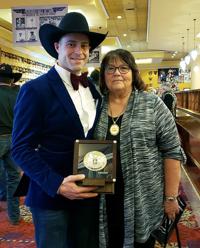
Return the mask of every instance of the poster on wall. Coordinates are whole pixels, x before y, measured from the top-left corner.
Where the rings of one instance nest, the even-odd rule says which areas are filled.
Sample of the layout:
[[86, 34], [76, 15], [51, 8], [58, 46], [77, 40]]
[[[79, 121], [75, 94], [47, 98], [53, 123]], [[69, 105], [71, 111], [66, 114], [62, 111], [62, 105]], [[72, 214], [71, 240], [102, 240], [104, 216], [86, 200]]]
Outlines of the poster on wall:
[[59, 5], [54, 6], [50, 5], [52, 6], [36, 7], [22, 7], [12, 8], [12, 16], [13, 38], [13, 43], [16, 45], [22, 45], [22, 46], [26, 43], [30, 44], [31, 45], [40, 45], [39, 36], [38, 34], [40, 26], [46, 23], [48, 23], [57, 26], [60, 22], [63, 16], [67, 13], [68, 9], [67, 6]]
[[163, 83], [167, 82], [170, 83], [174, 82], [178, 82], [179, 76], [179, 68], [161, 68], [163, 69], [158, 69], [158, 81], [159, 83]]
[[182, 83], [191, 83], [191, 70], [190, 69], [186, 69], [184, 72], [181, 68], [179, 71], [179, 82]]
[[90, 52], [89, 57], [89, 59], [88, 64], [91, 65], [97, 66], [100, 65], [101, 49], [102, 48], [98, 47], [96, 48]]

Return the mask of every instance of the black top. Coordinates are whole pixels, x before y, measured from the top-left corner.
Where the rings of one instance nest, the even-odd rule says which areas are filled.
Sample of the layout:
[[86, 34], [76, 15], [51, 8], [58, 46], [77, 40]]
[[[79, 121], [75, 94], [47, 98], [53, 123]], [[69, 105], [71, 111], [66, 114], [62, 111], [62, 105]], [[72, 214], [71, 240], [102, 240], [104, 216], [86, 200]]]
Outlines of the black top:
[[[122, 172], [120, 160], [120, 131], [119, 134], [115, 136], [111, 135], [109, 131], [110, 127], [113, 123], [112, 119], [109, 115], [108, 128], [108, 129], [106, 137], [107, 140], [117, 140], [117, 158], [116, 177], [115, 190], [115, 194], [111, 195], [106, 195], [106, 203], [108, 227], [108, 232], [109, 248], [119, 248], [123, 247], [124, 231], [124, 208], [123, 204], [124, 192], [124, 185]], [[116, 123], [120, 128], [122, 119], [122, 114], [118, 120], [117, 121]], [[113, 119], [116, 121], [117, 117]]]
[[19, 86], [15, 86], [11, 87], [8, 85], [9, 86], [4, 86], [0, 85], [0, 135], [6, 134], [10, 134], [12, 133], [13, 119], [13, 113], [14, 107], [18, 92], [19, 92]]

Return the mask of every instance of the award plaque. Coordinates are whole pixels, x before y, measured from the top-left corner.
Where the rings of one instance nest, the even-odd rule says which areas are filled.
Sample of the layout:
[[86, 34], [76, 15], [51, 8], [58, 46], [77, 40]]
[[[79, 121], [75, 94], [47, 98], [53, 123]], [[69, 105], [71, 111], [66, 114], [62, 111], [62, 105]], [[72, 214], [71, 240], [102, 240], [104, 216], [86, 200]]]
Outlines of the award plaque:
[[114, 186], [116, 179], [116, 159], [117, 145], [117, 141], [113, 140], [105, 140], [101, 141], [97, 140], [75, 140], [74, 151], [73, 170], [73, 174], [85, 174], [85, 179], [77, 183], [82, 186], [95, 186], [98, 188], [93, 192], [105, 193], [109, 193], [114, 194]]

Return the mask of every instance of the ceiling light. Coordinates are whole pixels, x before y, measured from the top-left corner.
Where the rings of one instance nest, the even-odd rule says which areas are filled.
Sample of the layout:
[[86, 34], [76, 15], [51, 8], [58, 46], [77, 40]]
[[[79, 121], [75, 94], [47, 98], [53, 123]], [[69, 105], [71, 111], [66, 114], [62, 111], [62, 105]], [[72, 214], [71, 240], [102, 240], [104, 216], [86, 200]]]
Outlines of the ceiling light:
[[190, 57], [191, 56], [187, 55], [184, 60], [187, 65], [189, 65], [190, 61]]
[[200, 33], [199, 33], [195, 36], [198, 38], [200, 38]]
[[105, 54], [111, 50], [112, 49], [108, 46], [101, 46], [101, 50], [102, 54]]
[[196, 19], [193, 19], [194, 23], [194, 49], [190, 52], [190, 56], [191, 56], [193, 60], [196, 60], [198, 54], [196, 48], [196, 43], [195, 45], [196, 38], [195, 33], [196, 35], [195, 31], [195, 27]]
[[126, 37], [127, 35], [128, 34], [124, 33], [123, 36]]
[[137, 59], [135, 60], [136, 64], [148, 64], [152, 63], [152, 58], [146, 58], [144, 59]]
[[186, 64], [184, 60], [182, 59], [180, 62], [180, 67], [184, 72], [186, 68]]
[[190, 54], [193, 60], [196, 60], [198, 53], [196, 49], [195, 49], [191, 51]]
[[117, 19], [122, 19], [122, 16], [117, 16]]
[[194, 66], [193, 71], [195, 72], [199, 72], [199, 66], [195, 65], [197, 66]]

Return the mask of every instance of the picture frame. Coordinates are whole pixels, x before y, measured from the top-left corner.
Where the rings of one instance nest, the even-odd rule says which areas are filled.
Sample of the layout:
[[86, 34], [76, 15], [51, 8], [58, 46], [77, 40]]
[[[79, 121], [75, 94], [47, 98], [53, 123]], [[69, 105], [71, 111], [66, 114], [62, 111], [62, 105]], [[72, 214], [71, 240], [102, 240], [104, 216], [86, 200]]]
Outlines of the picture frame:
[[85, 174], [85, 179], [77, 183], [82, 186], [95, 186], [98, 188], [93, 192], [103, 193], [107, 193], [114, 194], [114, 187], [116, 180], [116, 164], [117, 144], [117, 140], [75, 140], [74, 148], [73, 169], [73, 174]]

